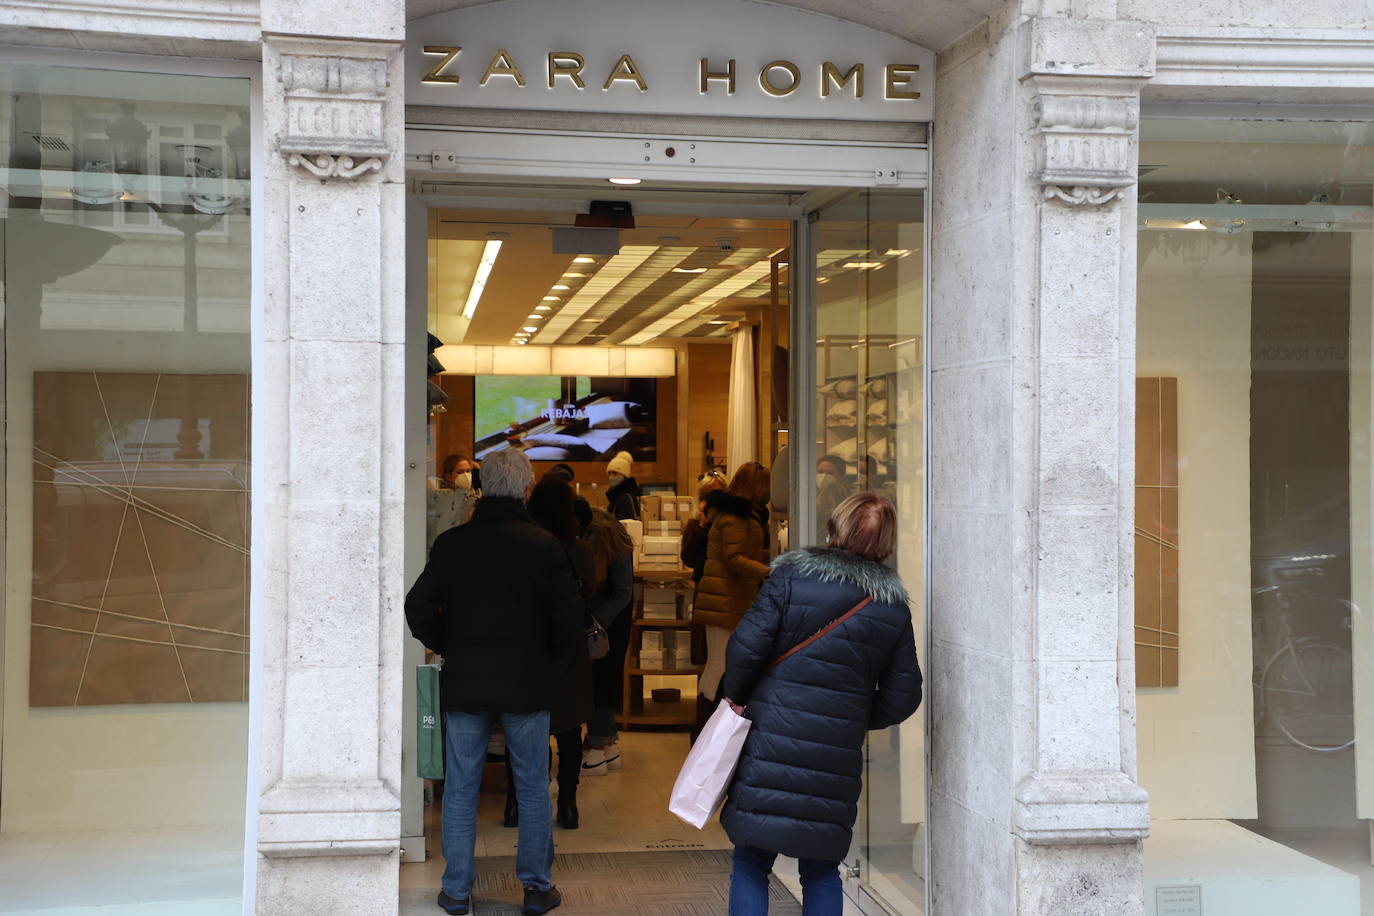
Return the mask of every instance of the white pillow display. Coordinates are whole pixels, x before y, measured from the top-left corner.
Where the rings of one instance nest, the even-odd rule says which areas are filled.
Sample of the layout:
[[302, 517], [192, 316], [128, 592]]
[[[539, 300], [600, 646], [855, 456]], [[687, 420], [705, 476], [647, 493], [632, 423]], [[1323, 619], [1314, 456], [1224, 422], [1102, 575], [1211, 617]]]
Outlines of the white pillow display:
[[529, 446], [552, 446], [567, 449], [573, 449], [583, 447], [587, 444], [579, 437], [571, 435], [552, 433], [526, 435], [522, 441]]
[[593, 404], [585, 407], [588, 423], [591, 429], [604, 429], [627, 428], [633, 426], [628, 414], [630, 408], [640, 406], [633, 402], [622, 401], [605, 404]]
[[853, 426], [856, 417], [857, 407], [857, 401], [853, 399], [839, 401], [828, 409], [826, 416], [826, 422], [833, 426]]
[[550, 446], [538, 446], [524, 450], [526, 457], [533, 461], [561, 461], [568, 460], [573, 457], [572, 452], [568, 449]]

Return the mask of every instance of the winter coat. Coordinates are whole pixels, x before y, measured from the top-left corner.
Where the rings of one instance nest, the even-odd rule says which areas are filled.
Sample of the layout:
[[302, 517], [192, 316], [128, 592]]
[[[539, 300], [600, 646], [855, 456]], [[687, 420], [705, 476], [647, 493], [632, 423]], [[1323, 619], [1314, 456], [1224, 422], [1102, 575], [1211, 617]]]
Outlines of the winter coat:
[[681, 538], [680, 559], [684, 567], [692, 570], [694, 583], [700, 583], [705, 567], [707, 556], [709, 527], [696, 517], [692, 517], [683, 526]]
[[748, 609], [768, 571], [764, 528], [749, 501], [718, 490], [707, 495], [707, 519], [709, 530], [707, 541], [707, 557], [702, 578], [697, 587], [693, 613], [693, 622], [733, 630]]
[[518, 499], [488, 497], [479, 501], [468, 524], [450, 529], [436, 539], [426, 566], [407, 596], [404, 608], [411, 631], [427, 648], [445, 657], [440, 690], [445, 710], [476, 712], [530, 712], [551, 709], [553, 660], [585, 635], [582, 624], [586, 613], [567, 554], [557, 538], [534, 523]]
[[617, 484], [607, 489], [606, 496], [610, 513], [619, 520], [633, 519], [637, 520], [641, 518], [641, 503], [642, 491], [635, 478], [631, 477], [626, 477]]
[[[591, 720], [594, 710], [592, 687], [592, 663], [587, 651], [586, 638], [575, 640], [554, 662], [552, 703], [550, 711], [550, 734], [571, 729]], [[562, 541], [577, 580], [581, 584], [580, 597], [587, 602], [597, 590], [595, 561], [590, 546], [576, 538]], [[583, 627], [590, 625], [590, 613], [583, 617]]]
[[[897, 725], [916, 712], [923, 694], [907, 595], [895, 570], [837, 549], [814, 548], [789, 552], [774, 561], [772, 574], [730, 640], [721, 694], [744, 706], [751, 725], [720, 821], [733, 843], [800, 857], [838, 862], [848, 853], [862, 785], [865, 732]], [[868, 594], [875, 599], [853, 617], [772, 669], [771, 662], [849, 611]]]

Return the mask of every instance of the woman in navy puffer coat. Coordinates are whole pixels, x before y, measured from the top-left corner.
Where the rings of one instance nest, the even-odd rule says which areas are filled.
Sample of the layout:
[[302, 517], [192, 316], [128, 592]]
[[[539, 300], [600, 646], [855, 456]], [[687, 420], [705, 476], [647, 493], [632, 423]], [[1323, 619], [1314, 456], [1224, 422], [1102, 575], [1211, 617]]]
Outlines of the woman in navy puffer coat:
[[[862, 782], [865, 732], [894, 726], [915, 713], [923, 694], [907, 594], [897, 573], [883, 564], [895, 548], [896, 518], [892, 504], [877, 494], [860, 492], [840, 503], [828, 523], [830, 547], [793, 551], [776, 558], [770, 576], [730, 640], [721, 692], [753, 721], [720, 819], [735, 848], [730, 903], [730, 916], [767, 913], [767, 877], [778, 853], [799, 858], [806, 916], [842, 913], [838, 865], [850, 847]], [[868, 597], [873, 600], [848, 619], [773, 668], [772, 661], [828, 626]]]

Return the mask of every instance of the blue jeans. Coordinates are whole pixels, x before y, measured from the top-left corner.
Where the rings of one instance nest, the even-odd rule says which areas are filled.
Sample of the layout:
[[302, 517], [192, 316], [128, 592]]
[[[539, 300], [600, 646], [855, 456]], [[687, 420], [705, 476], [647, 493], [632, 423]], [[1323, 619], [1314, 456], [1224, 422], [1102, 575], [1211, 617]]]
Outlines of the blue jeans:
[[[750, 847], [737, 846], [734, 850], [729, 902], [729, 916], [766, 916], [768, 909], [768, 881], [777, 853]], [[799, 859], [799, 872], [803, 889], [803, 916], [839, 916], [843, 911], [843, 891], [838, 871], [839, 861]]]
[[552, 887], [551, 871], [554, 854], [548, 786], [549, 712], [523, 713], [468, 713], [448, 711], [444, 713], [446, 750], [442, 821], [442, 842], [446, 865], [442, 881], [444, 893], [459, 900], [469, 897], [475, 877], [474, 855], [479, 787], [492, 725], [499, 720], [504, 730], [507, 749], [510, 756], [519, 810], [519, 829], [515, 873], [523, 886], [546, 890]]

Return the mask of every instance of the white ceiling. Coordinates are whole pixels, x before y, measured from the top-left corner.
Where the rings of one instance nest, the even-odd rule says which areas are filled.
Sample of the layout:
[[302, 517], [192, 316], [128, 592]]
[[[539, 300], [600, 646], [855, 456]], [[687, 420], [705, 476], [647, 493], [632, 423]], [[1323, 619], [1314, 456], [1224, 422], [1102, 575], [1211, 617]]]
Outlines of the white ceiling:
[[[810, 11], [849, 21], [891, 34], [936, 51], [943, 49], [973, 29], [1004, 4], [1004, 0], [771, 0], [776, 5]], [[407, 0], [407, 17], [412, 20], [438, 13], [502, 0]]]

